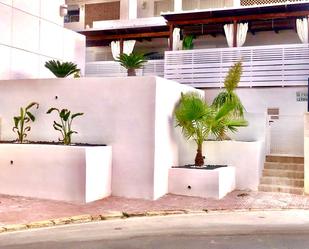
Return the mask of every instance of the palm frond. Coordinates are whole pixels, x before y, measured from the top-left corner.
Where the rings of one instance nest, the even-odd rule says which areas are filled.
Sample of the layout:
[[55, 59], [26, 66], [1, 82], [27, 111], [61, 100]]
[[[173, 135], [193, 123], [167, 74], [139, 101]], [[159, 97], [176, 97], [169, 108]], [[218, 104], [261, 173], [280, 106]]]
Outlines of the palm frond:
[[63, 62], [52, 60], [45, 63], [45, 67], [49, 69], [56, 77], [60, 78], [64, 78], [76, 73], [79, 73], [80, 71], [81, 70], [77, 68], [77, 65], [71, 62]]
[[127, 69], [138, 69], [144, 66], [144, 64], [148, 61], [144, 58], [146, 57], [142, 54], [140, 54], [132, 53], [128, 55], [129, 54], [122, 53], [124, 54], [120, 54], [116, 61], [120, 63], [120, 65]]

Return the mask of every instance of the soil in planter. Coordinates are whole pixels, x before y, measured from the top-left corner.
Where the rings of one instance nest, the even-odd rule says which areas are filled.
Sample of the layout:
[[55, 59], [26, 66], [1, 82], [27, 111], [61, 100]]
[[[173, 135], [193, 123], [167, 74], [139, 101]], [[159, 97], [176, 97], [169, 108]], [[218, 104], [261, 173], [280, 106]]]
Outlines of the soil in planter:
[[215, 169], [227, 167], [227, 165], [206, 165], [202, 166], [190, 165], [186, 165], [182, 166], [175, 166], [171, 168], [175, 168], [190, 169], [195, 169], [210, 170], [215, 170]]
[[[32, 145], [30, 144], [34, 145], [36, 144], [43, 145], [64, 145], [63, 143], [57, 142], [51, 141], [53, 142], [47, 141], [25, 141], [24, 143], [20, 143], [15, 140], [11, 141], [0, 141], [0, 144], [23, 144], [28, 145], [26, 144]], [[106, 144], [98, 144], [80, 143], [74, 143], [65, 146], [83, 146], [87, 147], [88, 146], [106, 146]]]

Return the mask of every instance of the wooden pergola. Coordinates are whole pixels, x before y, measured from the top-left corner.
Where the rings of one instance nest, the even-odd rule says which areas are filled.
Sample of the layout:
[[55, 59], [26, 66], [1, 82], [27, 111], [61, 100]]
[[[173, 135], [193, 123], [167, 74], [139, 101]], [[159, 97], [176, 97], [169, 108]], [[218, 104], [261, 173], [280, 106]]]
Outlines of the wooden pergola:
[[126, 40], [142, 40], [144, 39], [149, 40], [153, 38], [169, 38], [169, 29], [168, 25], [162, 26], [140, 27], [136, 27], [120, 29], [96, 30], [92, 30], [80, 31], [80, 33], [86, 36], [86, 44], [88, 47], [95, 46], [108, 46], [111, 41], [118, 40], [120, 41], [120, 47], [123, 51], [123, 42]]
[[282, 4], [258, 6], [212, 10], [162, 14], [167, 21], [169, 28], [170, 50], [172, 50], [173, 38], [173, 30], [177, 27], [183, 30], [184, 33], [201, 35], [206, 34], [216, 35], [218, 33], [223, 33], [223, 26], [226, 24], [233, 24], [233, 46], [236, 47], [237, 25], [238, 23], [247, 22], [249, 23], [249, 32], [256, 33], [254, 32], [273, 30], [277, 32], [284, 29], [296, 29], [296, 19], [307, 17], [309, 16], [309, 3], [291, 3], [287, 4]]
[[309, 3], [299, 3], [295, 3], [245, 7], [220, 9], [200, 11], [195, 11], [176, 13], [169, 13], [161, 15], [167, 20], [166, 25], [141, 27], [134, 27], [119, 29], [97, 29], [85, 30], [78, 32], [86, 36], [86, 40], [87, 46], [108, 46], [112, 40], [120, 40], [120, 50], [123, 51], [123, 42], [126, 40], [150, 40], [153, 38], [170, 38], [169, 49], [172, 50], [173, 44], [173, 32], [176, 27], [180, 28], [184, 34], [205, 35], [210, 35], [215, 36], [218, 34], [224, 34], [223, 25], [233, 23], [233, 45], [236, 47], [237, 23], [248, 22], [249, 26], [249, 32], [253, 33], [261, 31], [268, 31], [272, 30], [276, 32], [288, 29], [296, 29], [296, 18], [309, 17]]

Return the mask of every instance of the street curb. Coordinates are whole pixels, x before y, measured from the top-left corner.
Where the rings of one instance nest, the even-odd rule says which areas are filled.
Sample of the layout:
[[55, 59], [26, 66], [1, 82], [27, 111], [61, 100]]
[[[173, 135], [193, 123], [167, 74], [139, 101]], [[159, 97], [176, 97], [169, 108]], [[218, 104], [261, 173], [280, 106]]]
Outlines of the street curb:
[[85, 214], [87, 215], [82, 215], [66, 217], [47, 220], [34, 222], [23, 224], [16, 224], [10, 225], [0, 226], [0, 234], [9, 232], [13, 232], [26, 230], [52, 227], [64, 225], [77, 224], [87, 223], [100, 221], [125, 219], [137, 217], [143, 217], [166, 216], [178, 215], [191, 214], [206, 214], [215, 213], [240, 212], [244, 212], [267, 211], [276, 211], [299, 210], [308, 210], [308, 208], [281, 208], [265, 209], [249, 208], [247, 209], [212, 209], [192, 210], [188, 209], [180, 210], [166, 210], [158, 211], [136, 212], [110, 212], [103, 214], [93, 215]]

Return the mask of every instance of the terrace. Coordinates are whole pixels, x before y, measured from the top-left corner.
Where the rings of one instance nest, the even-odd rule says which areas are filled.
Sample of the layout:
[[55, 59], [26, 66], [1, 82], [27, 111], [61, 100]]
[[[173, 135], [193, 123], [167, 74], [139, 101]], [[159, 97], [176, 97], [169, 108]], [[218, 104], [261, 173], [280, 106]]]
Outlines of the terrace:
[[[139, 39], [154, 39], [160, 37], [169, 38], [169, 49], [164, 54], [164, 59], [154, 61], [150, 60], [148, 65], [139, 71], [139, 75], [154, 75], [163, 76], [168, 79], [175, 80], [181, 83], [201, 88], [210, 87], [221, 87], [223, 78], [229, 68], [235, 61], [242, 59], [244, 66], [244, 74], [240, 86], [278, 86], [301, 85], [307, 84], [307, 73], [309, 68], [308, 28], [307, 19], [309, 12], [309, 3], [301, 2], [300, 3], [278, 4], [259, 6], [250, 6], [199, 11], [185, 11], [178, 13], [167, 13], [163, 15], [167, 22], [166, 26], [160, 26], [161, 32], [156, 26], [144, 28], [136, 26], [126, 28], [122, 31], [110, 29], [103, 31], [98, 29], [80, 32], [87, 36], [87, 42], [89, 46], [100, 43], [108, 44], [112, 39], [120, 39], [120, 51], [123, 51], [123, 47], [126, 40]], [[86, 76], [117, 76], [124, 75], [119, 66], [113, 61], [88, 62], [86, 66]], [[190, 50], [181, 50], [181, 38], [188, 35], [196, 35], [196, 49]], [[111, 34], [111, 32], [119, 32], [117, 36]]]

